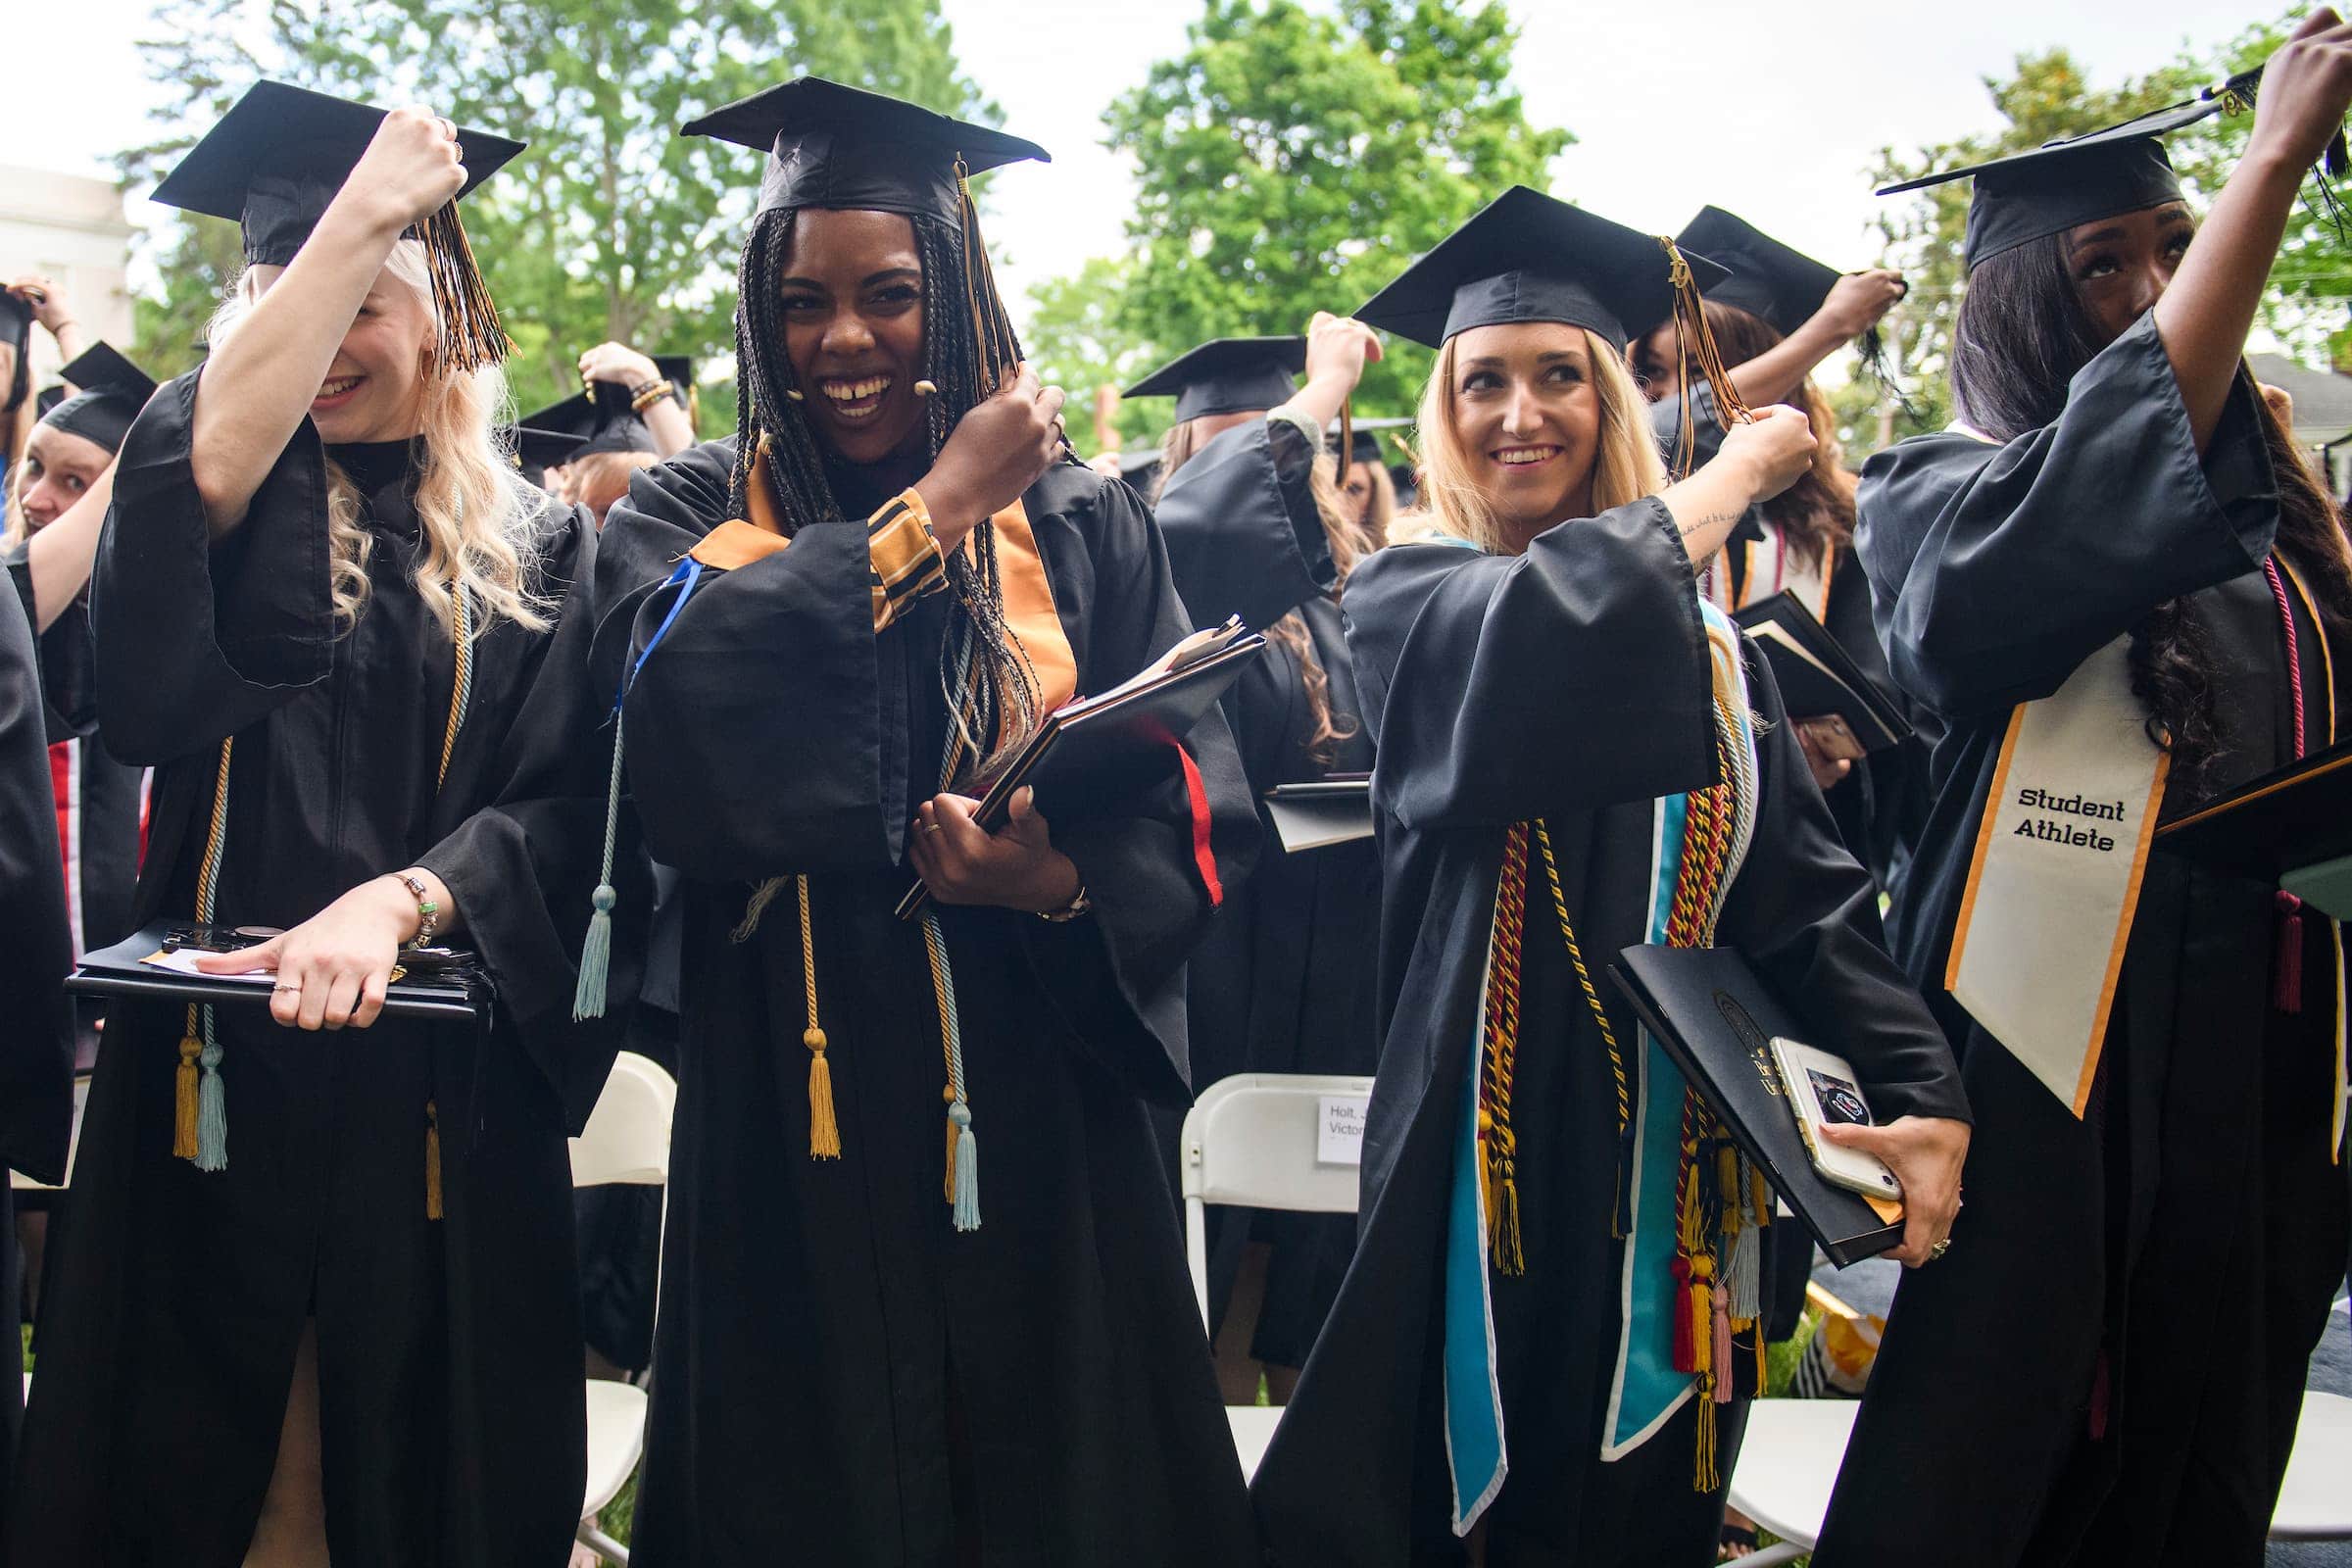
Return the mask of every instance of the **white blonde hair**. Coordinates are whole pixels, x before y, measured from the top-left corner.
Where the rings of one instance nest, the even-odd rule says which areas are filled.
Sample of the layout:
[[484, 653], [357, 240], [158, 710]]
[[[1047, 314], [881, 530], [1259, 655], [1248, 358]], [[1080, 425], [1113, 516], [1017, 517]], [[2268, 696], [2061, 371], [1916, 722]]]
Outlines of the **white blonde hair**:
[[[414, 496], [422, 546], [412, 579], [421, 600], [445, 628], [454, 626], [454, 597], [464, 597], [476, 637], [496, 615], [537, 631], [549, 624], [529, 579], [536, 555], [535, 513], [500, 432], [510, 402], [503, 370], [495, 366], [450, 373], [428, 365], [423, 377], [419, 429], [425, 454]], [[331, 456], [327, 460], [331, 600], [336, 620], [345, 631], [356, 623], [372, 590], [368, 573], [368, 535], [361, 520], [363, 498]], [[382, 274], [410, 291], [430, 315], [434, 308], [424, 250], [418, 241], [404, 239], [395, 244]], [[232, 285], [209, 325], [208, 342], [218, 346], [249, 313], [263, 290], [249, 268]]]
[[[1473, 458], [1465, 449], [1452, 394], [1458, 338], [1446, 341], [1421, 398], [1417, 425], [1421, 437], [1420, 499], [1413, 511], [1397, 514], [1389, 528], [1392, 543], [1449, 537], [1496, 554], [1519, 554], [1523, 547], [1496, 518]], [[1663, 491], [1669, 479], [1648, 421], [1646, 401], [1620, 355], [1592, 331], [1581, 329], [1600, 414], [1591, 483], [1591, 508], [1595, 514]]]

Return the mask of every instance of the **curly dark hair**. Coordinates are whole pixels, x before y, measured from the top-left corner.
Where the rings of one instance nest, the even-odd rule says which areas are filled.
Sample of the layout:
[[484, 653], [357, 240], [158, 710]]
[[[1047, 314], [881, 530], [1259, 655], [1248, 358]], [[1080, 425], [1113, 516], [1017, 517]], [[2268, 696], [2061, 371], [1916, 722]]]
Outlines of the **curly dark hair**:
[[[758, 469], [787, 536], [809, 522], [843, 517], [826, 471], [826, 455], [801, 406], [790, 397], [795, 378], [785, 351], [779, 281], [786, 273], [795, 226], [791, 209], [760, 214], [742, 250], [736, 327], [740, 392], [738, 457], [731, 482], [730, 507], [744, 516], [758, 451], [769, 460]], [[967, 742], [951, 784], [969, 788], [1028, 737], [1042, 716], [1040, 685], [1025, 652], [1004, 619], [994, 526], [984, 520], [968, 537], [968, 547], [946, 560], [956, 617], [941, 645], [939, 678], [949, 712]], [[933, 215], [909, 216], [922, 271], [923, 375], [936, 389], [925, 408], [928, 458], [935, 460], [958, 420], [988, 397], [1020, 357], [1019, 344], [995, 289], [984, 252], [969, 266], [966, 249], [979, 243], [969, 221], [959, 227]]]
[[[2066, 406], [2072, 377], [2109, 344], [2083, 302], [2068, 266], [2061, 232], [1984, 259], [1972, 270], [1955, 326], [1951, 365], [1952, 389], [1960, 415], [1982, 433], [2004, 442], [2056, 421]], [[2176, 777], [2192, 781], [2221, 748], [2209, 672], [2214, 650], [2189, 598], [2154, 604], [2132, 631], [2130, 658], [2134, 692], [2149, 707], [2149, 736], [2172, 753]], [[2299, 567], [2311, 585], [2324, 629], [2330, 634], [2352, 628], [2352, 556], [2348, 556], [2341, 513], [2296, 448], [2292, 435], [2264, 398], [2253, 399], [2281, 497], [2276, 552]]]

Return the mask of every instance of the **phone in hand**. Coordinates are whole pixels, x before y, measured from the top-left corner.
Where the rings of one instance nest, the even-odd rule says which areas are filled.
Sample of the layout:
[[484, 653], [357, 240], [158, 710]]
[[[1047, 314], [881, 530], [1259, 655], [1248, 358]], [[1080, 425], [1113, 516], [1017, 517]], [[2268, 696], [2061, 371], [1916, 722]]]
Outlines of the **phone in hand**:
[[1892, 1200], [1901, 1198], [1901, 1183], [1885, 1163], [1869, 1152], [1838, 1147], [1818, 1135], [1824, 1124], [1876, 1125], [1853, 1068], [1840, 1056], [1778, 1036], [1769, 1043], [1788, 1101], [1817, 1171], [1825, 1180], [1872, 1198]]

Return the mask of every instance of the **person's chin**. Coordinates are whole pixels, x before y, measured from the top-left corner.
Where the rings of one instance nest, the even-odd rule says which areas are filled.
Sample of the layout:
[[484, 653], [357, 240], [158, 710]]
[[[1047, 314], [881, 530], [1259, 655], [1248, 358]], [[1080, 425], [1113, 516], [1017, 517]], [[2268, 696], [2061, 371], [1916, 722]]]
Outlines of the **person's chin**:
[[889, 417], [895, 411], [885, 408], [868, 419], [854, 422], [834, 416], [822, 416], [820, 426], [826, 443], [842, 462], [862, 466], [881, 464], [897, 456], [908, 446], [917, 422], [908, 416]]

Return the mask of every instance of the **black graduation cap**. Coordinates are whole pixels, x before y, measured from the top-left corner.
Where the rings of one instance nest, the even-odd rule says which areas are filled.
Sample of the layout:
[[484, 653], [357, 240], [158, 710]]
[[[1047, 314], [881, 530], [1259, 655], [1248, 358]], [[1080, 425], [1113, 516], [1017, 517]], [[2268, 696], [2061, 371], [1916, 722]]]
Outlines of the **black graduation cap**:
[[587, 437], [575, 433], [539, 428], [525, 423], [513, 430], [513, 447], [516, 467], [525, 479], [533, 485], [543, 487], [547, 470], [569, 462], [586, 443]]
[[66, 400], [69, 391], [62, 383], [43, 387], [35, 396], [35, 408], [36, 419], [44, 418]]
[[[267, 79], [256, 82], [182, 158], [152, 194], [157, 203], [239, 221], [248, 264], [283, 266], [291, 262], [367, 149], [388, 111]], [[504, 359], [506, 346], [453, 202], [408, 231], [427, 247], [446, 347], [464, 368]], [[466, 176], [461, 198], [525, 149], [522, 142], [461, 126], [457, 137]]]
[[[1659, 238], [1609, 220], [1522, 185], [1507, 190], [1448, 235], [1354, 314], [1364, 322], [1433, 348], [1473, 326], [1531, 321], [1563, 322], [1596, 332], [1622, 353], [1628, 340], [1628, 324], [1653, 323], [1672, 316], [1676, 289], [1668, 256]], [[1700, 255], [1686, 259], [1696, 287], [1709, 290], [1727, 274]]]
[[59, 402], [44, 414], [42, 423], [92, 441], [112, 453], [118, 451], [131, 423], [157, 389], [158, 383], [140, 368], [103, 340], [64, 367], [60, 374], [79, 392]]
[[769, 153], [757, 211], [803, 208], [877, 210], [956, 220], [963, 210], [957, 163], [967, 174], [1022, 160], [1052, 161], [1038, 145], [988, 127], [964, 122], [916, 105], [813, 75], [806, 75], [724, 106], [684, 125], [680, 134], [711, 137]]
[[[1349, 462], [1386, 466], [1400, 457], [1386, 437], [1409, 429], [1415, 422], [1412, 417], [1387, 416], [1351, 420]], [[1326, 435], [1335, 441], [1341, 432], [1341, 421], [1335, 420], [1327, 428]]]
[[[642, 416], [632, 407], [631, 389], [618, 382], [599, 380], [580, 393], [523, 417], [524, 428], [575, 438], [578, 443], [566, 454], [551, 461], [562, 462], [605, 452], [658, 452], [658, 448]], [[653, 356], [656, 367], [670, 383], [681, 403], [689, 398], [693, 376], [692, 359], [684, 356]]]
[[2055, 139], [2034, 150], [1881, 187], [1883, 197], [1973, 176], [1975, 183], [1966, 228], [1964, 258], [1970, 270], [1988, 257], [2080, 224], [2179, 200], [2183, 192], [2159, 138], [2214, 116], [2234, 101], [2250, 100], [2255, 73], [2196, 98], [2076, 137]]
[[1688, 255], [1699, 255], [1729, 270], [1731, 275], [1704, 292], [1708, 299], [1748, 312], [1786, 334], [1817, 313], [1841, 275], [1835, 270], [1763, 233], [1734, 214], [1708, 205], [1677, 236], [1677, 245]]
[[1220, 338], [1204, 343], [1147, 375], [1120, 394], [1125, 398], [1175, 396], [1174, 422], [1231, 413], [1267, 411], [1287, 403], [1296, 390], [1295, 377], [1304, 369], [1307, 340], [1302, 336]]

